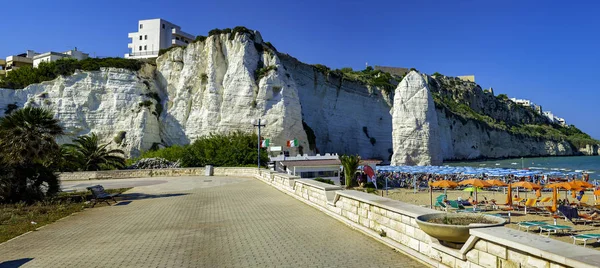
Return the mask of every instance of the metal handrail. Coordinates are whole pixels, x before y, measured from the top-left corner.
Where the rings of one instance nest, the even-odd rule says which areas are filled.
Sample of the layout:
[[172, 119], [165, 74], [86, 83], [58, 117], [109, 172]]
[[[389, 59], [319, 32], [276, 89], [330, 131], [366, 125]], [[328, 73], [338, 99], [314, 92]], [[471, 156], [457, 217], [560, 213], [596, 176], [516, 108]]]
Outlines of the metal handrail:
[[137, 52], [129, 53], [129, 56], [139, 56], [154, 55], [158, 55], [159, 53], [158, 49], [157, 51], [149, 51]]

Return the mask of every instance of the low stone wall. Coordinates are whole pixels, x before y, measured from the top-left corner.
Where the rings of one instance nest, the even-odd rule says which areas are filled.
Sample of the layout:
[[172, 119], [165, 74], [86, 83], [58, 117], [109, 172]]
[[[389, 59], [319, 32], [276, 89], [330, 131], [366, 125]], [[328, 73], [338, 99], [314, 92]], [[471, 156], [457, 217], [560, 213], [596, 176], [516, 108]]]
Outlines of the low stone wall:
[[[83, 172], [66, 172], [58, 174], [61, 181], [88, 180], [111, 179], [141, 178], [154, 177], [165, 177], [188, 176], [201, 176], [205, 175], [205, 167], [198, 167], [196, 168], [184, 168], [162, 169], [148, 169], [126, 170], [91, 171]], [[218, 176], [254, 176], [257, 171], [257, 168], [249, 168], [241, 167], [243, 168], [229, 167], [215, 167], [214, 170], [213, 175]]]
[[415, 218], [421, 215], [439, 212], [434, 210], [358, 191], [343, 190], [339, 187], [311, 180], [307, 180], [285, 174], [281, 174], [263, 170], [255, 173], [256, 178], [263, 181], [343, 222], [356, 229], [433, 267], [557, 267], [600, 267], [600, 252], [555, 240], [535, 234], [502, 227], [472, 229], [470, 238], [461, 249], [455, 249], [444, 246], [437, 240], [420, 230]]

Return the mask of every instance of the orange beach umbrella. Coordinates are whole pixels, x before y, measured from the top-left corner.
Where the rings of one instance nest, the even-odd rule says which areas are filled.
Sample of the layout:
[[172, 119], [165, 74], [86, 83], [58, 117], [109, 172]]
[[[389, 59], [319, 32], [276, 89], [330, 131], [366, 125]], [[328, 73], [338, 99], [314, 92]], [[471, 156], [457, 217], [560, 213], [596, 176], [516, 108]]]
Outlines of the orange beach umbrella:
[[521, 182], [517, 182], [512, 184], [511, 183], [512, 187], [522, 187], [527, 189], [534, 190], [540, 189], [542, 188], [541, 185], [529, 182], [523, 181], [519, 181]]
[[[474, 187], [489, 187], [493, 186], [489, 183], [480, 179], [467, 179], [469, 180], [465, 180], [458, 183], [460, 185], [470, 185]], [[477, 202], [478, 201], [477, 196], [477, 192], [475, 189], [475, 202]]]
[[510, 184], [509, 184], [507, 188], [507, 198], [506, 205], [507, 205], [512, 207], [512, 188]]
[[591, 184], [587, 182], [580, 180], [576, 180], [569, 183], [570, 184], [577, 187], [584, 188], [594, 188], [594, 185]]
[[484, 181], [492, 185], [493, 186], [507, 186], [507, 184], [499, 180], [495, 179], [492, 179]]
[[443, 180], [439, 180], [441, 181], [436, 181], [432, 183], [431, 184], [432, 187], [445, 188], [454, 188], [458, 186], [458, 183], [454, 182], [455, 181]]

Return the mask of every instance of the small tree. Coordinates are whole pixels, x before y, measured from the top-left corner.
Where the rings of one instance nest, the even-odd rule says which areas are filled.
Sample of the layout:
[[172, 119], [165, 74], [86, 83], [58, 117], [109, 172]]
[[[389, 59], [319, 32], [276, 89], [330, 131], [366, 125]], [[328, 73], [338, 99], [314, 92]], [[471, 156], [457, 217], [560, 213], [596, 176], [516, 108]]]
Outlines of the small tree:
[[73, 140], [74, 144], [67, 144], [63, 145], [67, 151], [65, 154], [68, 159], [74, 163], [78, 163], [79, 169], [86, 171], [93, 171], [106, 169], [121, 168], [125, 167], [124, 151], [117, 149], [107, 149], [109, 144], [99, 144], [98, 136], [93, 132], [90, 136], [81, 136]]
[[346, 188], [351, 188], [354, 175], [359, 165], [360, 160], [360, 156], [356, 155], [343, 155], [339, 157], [344, 170]]

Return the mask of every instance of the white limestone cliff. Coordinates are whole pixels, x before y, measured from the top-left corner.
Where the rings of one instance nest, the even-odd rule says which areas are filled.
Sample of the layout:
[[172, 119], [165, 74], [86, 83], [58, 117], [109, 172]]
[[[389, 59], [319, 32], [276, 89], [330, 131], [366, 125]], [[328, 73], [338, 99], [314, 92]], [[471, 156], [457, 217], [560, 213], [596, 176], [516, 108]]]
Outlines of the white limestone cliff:
[[393, 128], [392, 132], [393, 146], [393, 154], [391, 162], [392, 165], [442, 165], [442, 159], [438, 120], [434, 102], [430, 92], [425, 81], [421, 75], [415, 71], [411, 71], [400, 83], [396, 89], [392, 111]]
[[[29, 86], [22, 90], [0, 89], [0, 116], [8, 108], [28, 106], [39, 106], [51, 109], [67, 130], [67, 135], [60, 142], [67, 142], [74, 137], [95, 132], [103, 139], [134, 157], [156, 145], [187, 144], [202, 136], [233, 131], [256, 132], [250, 121], [259, 117], [268, 121], [261, 136], [271, 139], [271, 145], [285, 145], [285, 140], [297, 138], [304, 152], [358, 154], [365, 158], [374, 158], [389, 162], [394, 151], [393, 164], [440, 164], [442, 159], [464, 159], [548, 155], [570, 155], [576, 153], [568, 143], [516, 136], [504, 131], [487, 129], [475, 121], [459, 119], [435, 107], [431, 98], [426, 79], [414, 72], [408, 75], [397, 88], [392, 107], [392, 96], [377, 88], [323, 72], [288, 55], [276, 52], [264, 44], [258, 32], [252, 34], [223, 34], [210, 36], [204, 41], [191, 44], [184, 48], [175, 48], [158, 58], [155, 66], [147, 64], [138, 72], [112, 68], [91, 72], [77, 72], [73, 75]], [[257, 69], [271, 66], [259, 79], [255, 76]], [[124, 136], [123, 142], [116, 144], [117, 136]], [[296, 149], [288, 149], [292, 155], [300, 152]]]
[[[76, 137], [94, 132], [105, 142], [113, 142], [114, 146], [134, 155], [139, 154], [141, 150], [147, 150], [155, 143], [160, 143], [158, 118], [153, 114], [155, 107], [155, 101], [145, 95], [150, 92], [143, 79], [139, 78], [139, 73], [121, 69], [111, 68], [105, 68], [100, 71], [92, 72], [78, 72], [68, 77], [60, 77], [55, 80], [32, 85], [22, 90], [12, 90], [6, 89], [0, 90], [0, 107], [8, 107], [13, 104], [18, 107], [31, 106], [48, 108], [53, 111], [65, 129], [66, 134], [60, 141], [67, 142]], [[123, 140], [118, 146], [113, 141], [116, 135], [125, 135]], [[142, 106], [143, 101], [149, 101], [152, 105]], [[7, 111], [0, 109], [1, 114]]]

